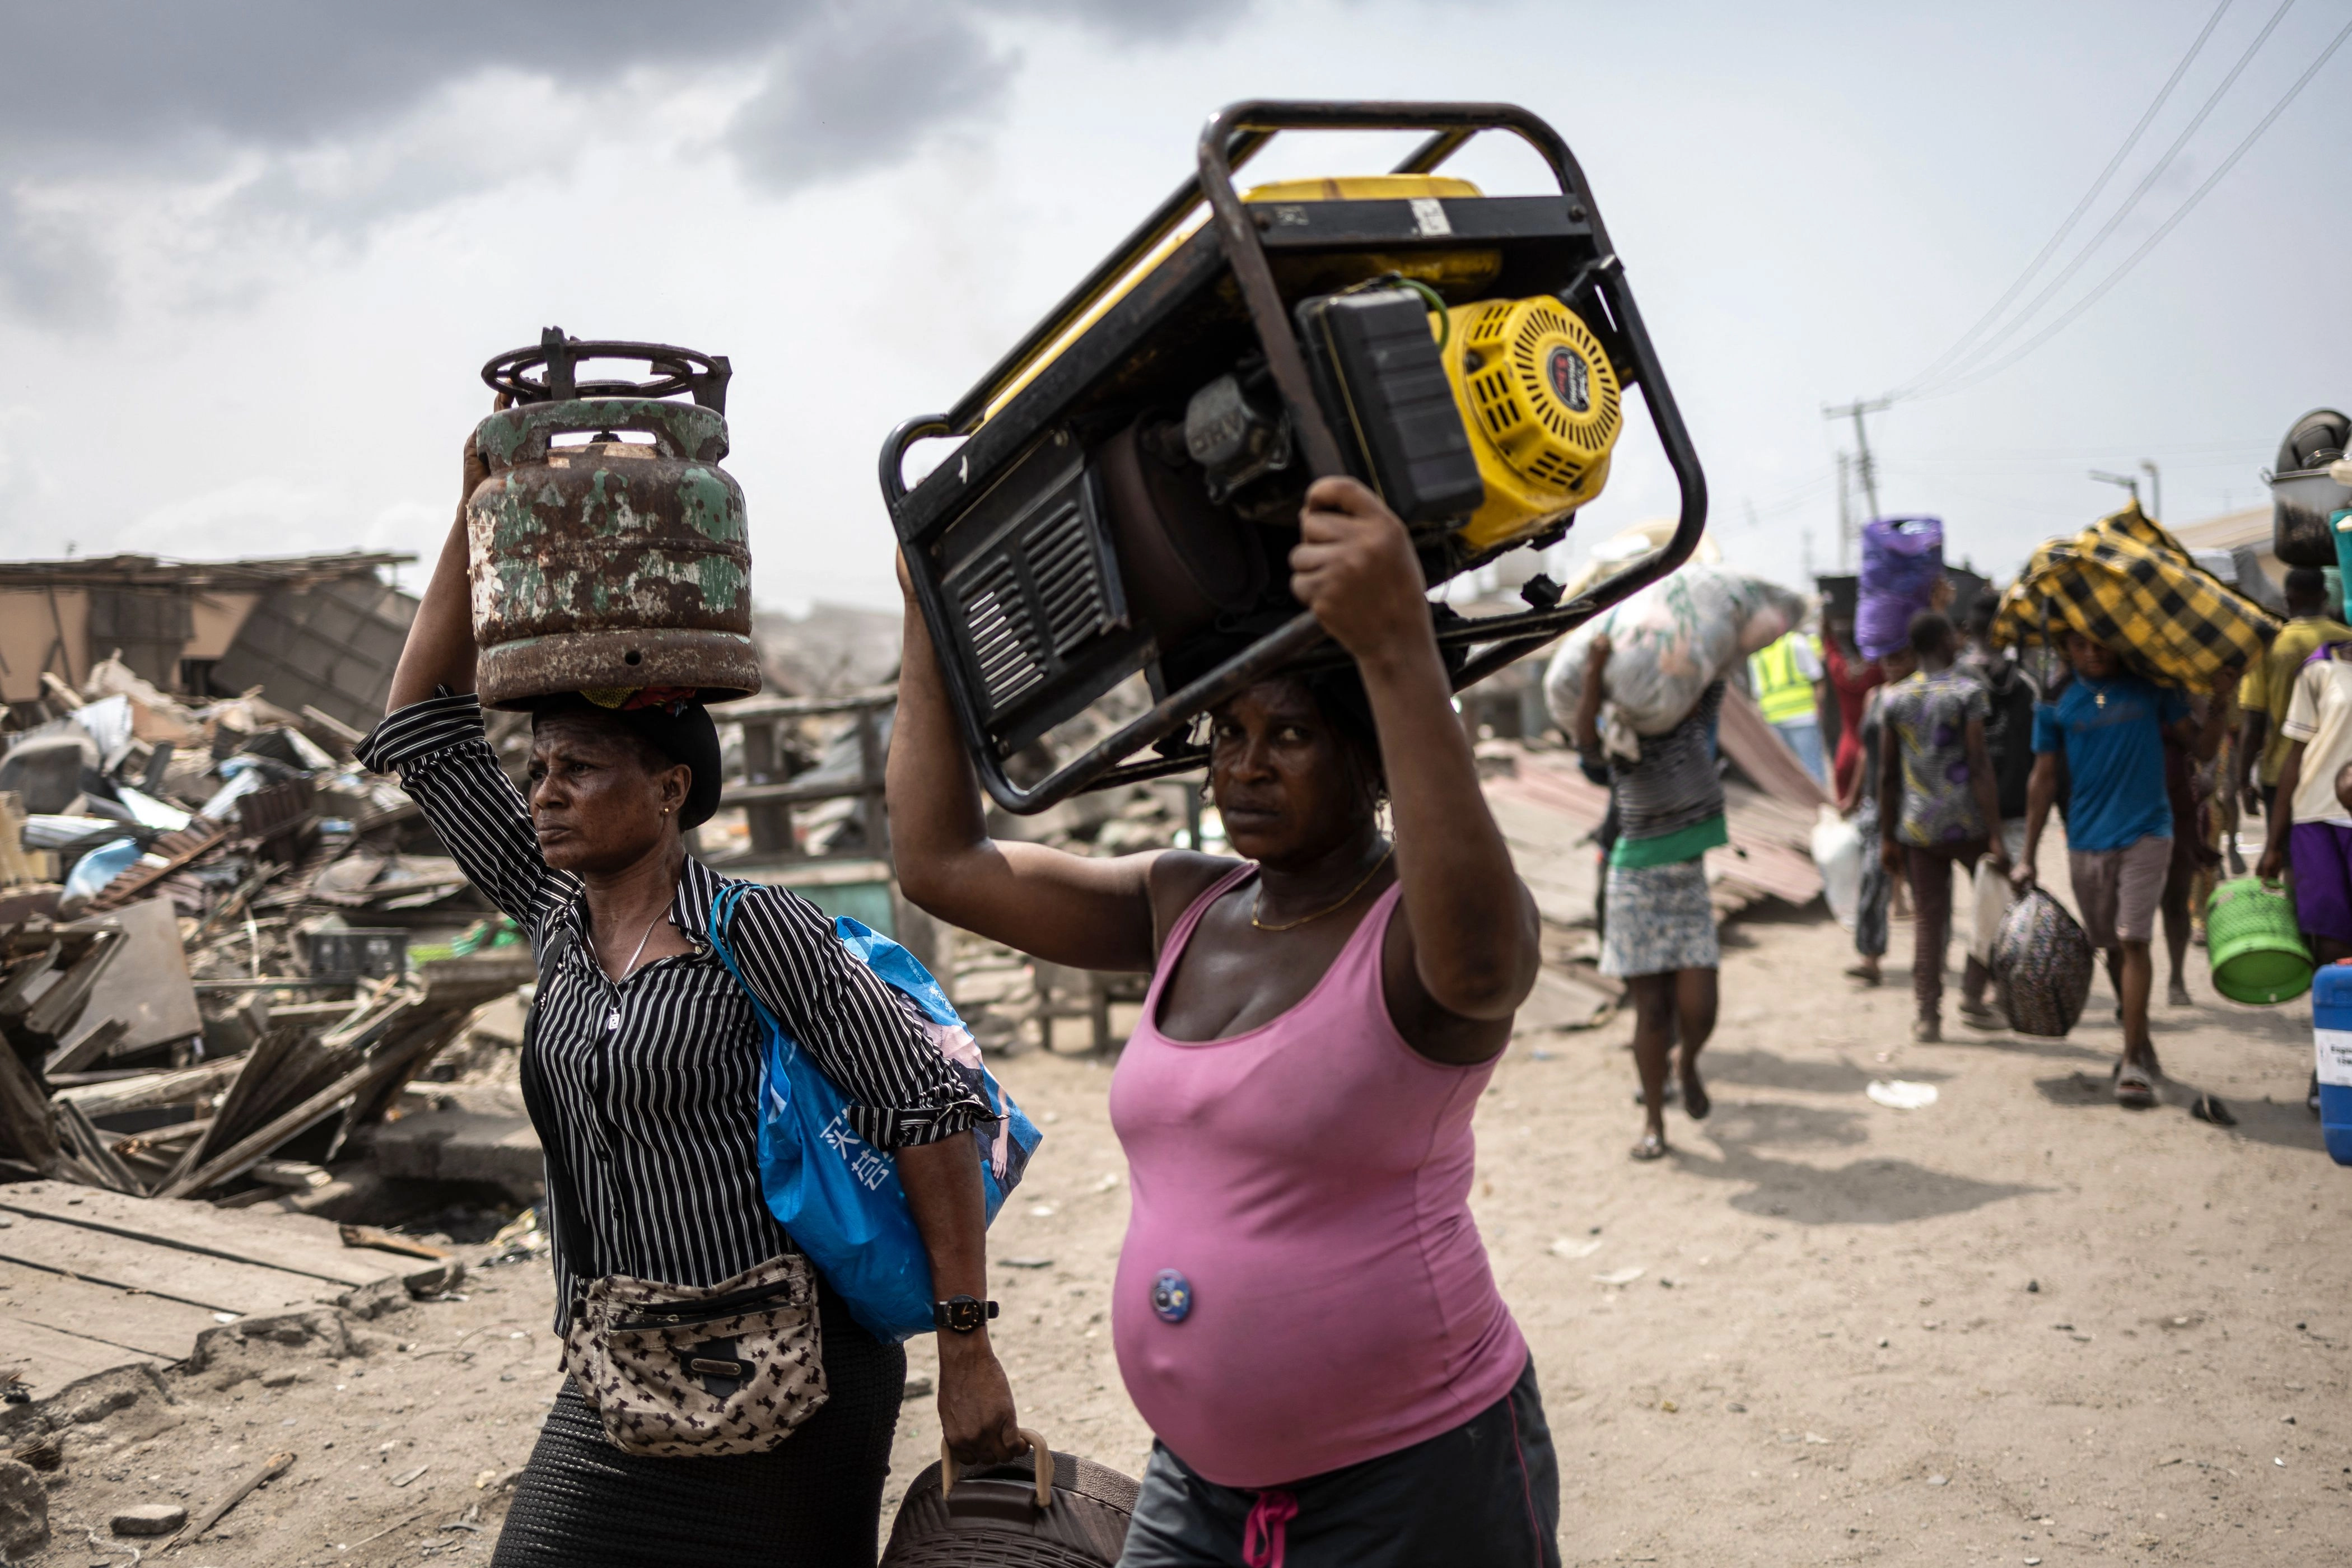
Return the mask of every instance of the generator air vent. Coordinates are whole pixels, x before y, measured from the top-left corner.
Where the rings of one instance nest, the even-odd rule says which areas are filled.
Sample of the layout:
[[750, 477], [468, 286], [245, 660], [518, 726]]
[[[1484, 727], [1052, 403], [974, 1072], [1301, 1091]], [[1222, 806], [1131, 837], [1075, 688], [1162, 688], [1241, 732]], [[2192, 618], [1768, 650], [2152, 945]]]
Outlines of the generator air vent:
[[1024, 542], [1051, 646], [1055, 655], [1065, 655], [1104, 626], [1106, 620], [1098, 557], [1087, 536], [1083, 513], [1076, 497], [1071, 496], [1027, 531]]
[[1000, 557], [981, 577], [966, 585], [960, 599], [972, 657], [992, 708], [1001, 709], [1043, 679], [1045, 669], [1034, 623], [1012, 559]]

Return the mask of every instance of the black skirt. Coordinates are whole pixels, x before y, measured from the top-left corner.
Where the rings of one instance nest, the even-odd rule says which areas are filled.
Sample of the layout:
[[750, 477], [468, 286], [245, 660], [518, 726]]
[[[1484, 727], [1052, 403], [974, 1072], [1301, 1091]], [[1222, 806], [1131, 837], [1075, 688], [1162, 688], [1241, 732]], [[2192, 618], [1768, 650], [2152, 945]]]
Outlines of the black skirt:
[[567, 1378], [516, 1489], [493, 1560], [493, 1568], [871, 1568], [876, 1561], [878, 1515], [905, 1381], [904, 1347], [880, 1342], [854, 1321], [839, 1296], [820, 1285], [822, 1352], [830, 1393], [824, 1405], [778, 1447], [762, 1454], [709, 1458], [656, 1458], [630, 1455], [615, 1447]]

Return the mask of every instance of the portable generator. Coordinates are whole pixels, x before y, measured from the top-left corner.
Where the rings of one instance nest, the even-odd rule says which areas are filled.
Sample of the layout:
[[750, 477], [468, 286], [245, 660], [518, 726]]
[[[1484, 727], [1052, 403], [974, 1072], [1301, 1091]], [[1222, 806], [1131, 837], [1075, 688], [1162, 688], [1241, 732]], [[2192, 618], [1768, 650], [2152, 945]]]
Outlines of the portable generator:
[[[1591, 192], [1568, 146], [1543, 120], [1511, 105], [1271, 101], [1228, 106], [1200, 134], [1196, 172], [950, 411], [902, 422], [881, 451], [881, 486], [967, 742], [990, 795], [1013, 813], [1036, 812], [1079, 790], [1179, 772], [1205, 761], [1189, 721], [1265, 675], [1344, 658], [1287, 591], [1303, 494], [1316, 478], [1349, 473], [1374, 488], [1408, 527], [1432, 586], [1517, 548], [1549, 546], [1605, 485], [1627, 388], [1639, 388], [1682, 497], [1669, 543], [1567, 601], [1540, 575], [1522, 589], [1528, 610], [1472, 617], [1432, 605], [1456, 690], [1518, 658], [1680, 564], [1698, 542], [1706, 512], [1704, 477]], [[1391, 174], [1235, 188], [1232, 175], [1282, 130], [1395, 130], [1431, 133]], [[1015, 783], [1006, 762], [1141, 669], [1154, 703], [1033, 784]], [[1435, 169], [1485, 130], [1514, 132], [1546, 160], [1559, 195], [1495, 198]], [[961, 446], [910, 490], [903, 461], [914, 442], [945, 437]], [[1272, 626], [1235, 649], [1236, 629]]]

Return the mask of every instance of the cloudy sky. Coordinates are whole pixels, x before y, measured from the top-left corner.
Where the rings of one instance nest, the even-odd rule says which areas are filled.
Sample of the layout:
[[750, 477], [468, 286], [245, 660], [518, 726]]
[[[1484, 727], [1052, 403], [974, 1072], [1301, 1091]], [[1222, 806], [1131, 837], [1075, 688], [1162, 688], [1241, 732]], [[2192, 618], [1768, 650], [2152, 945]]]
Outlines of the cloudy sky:
[[[2352, 20], [2348, 0], [2121, 0], [1894, 6], [1293, 0], [911, 0], [460, 5], [4, 0], [0, 106], [0, 553], [209, 555], [436, 546], [453, 503], [458, 444], [487, 405], [478, 364], [555, 322], [577, 334], [668, 341], [732, 356], [733, 469], [750, 495], [760, 595], [772, 604], [894, 599], [873, 453], [898, 418], [946, 405], [1186, 172], [1200, 121], [1241, 96], [1513, 99], [1552, 120], [1583, 160], [1707, 466], [1726, 554], [1789, 577], [1836, 552], [1830, 404], [1916, 384], [1928, 392], [1874, 418], [1885, 510], [1944, 515], [1955, 554], [1997, 570], [2118, 499], [2084, 472], [2157, 461], [2171, 521], [2253, 504], [2277, 437], [2308, 406], [2352, 404], [2351, 212], [2352, 46], [2327, 60], [2232, 167], [2223, 163]], [[1637, 432], [1577, 533], [1588, 539], [1668, 508], [1664, 468]], [[1252, 175], [1372, 171], [1394, 160], [1392, 138], [1277, 143]], [[2074, 214], [2201, 33], [2205, 41], [2136, 142], [2003, 315], [1966, 339]], [[1497, 193], [1538, 188], [1532, 158], [1475, 145], [1455, 165]]]

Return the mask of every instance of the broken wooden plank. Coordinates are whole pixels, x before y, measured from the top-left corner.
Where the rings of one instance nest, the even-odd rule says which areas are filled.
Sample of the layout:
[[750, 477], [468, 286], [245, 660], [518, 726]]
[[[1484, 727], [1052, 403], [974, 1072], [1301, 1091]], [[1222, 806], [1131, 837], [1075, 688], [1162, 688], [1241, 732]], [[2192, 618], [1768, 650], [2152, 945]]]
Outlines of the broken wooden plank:
[[363, 1097], [408, 1064], [394, 1056], [369, 1062], [347, 1073], [195, 1168], [175, 1175], [155, 1193], [160, 1198], [187, 1197], [232, 1178], [268, 1153], [270, 1150], [340, 1108], [346, 1101]]
[[39, 992], [24, 1012], [18, 1026], [26, 1033], [53, 1042], [77, 1020], [121, 942], [121, 931], [110, 927], [97, 930], [89, 947], [49, 985]]
[[188, 1356], [199, 1334], [217, 1325], [216, 1309], [173, 1300], [142, 1291], [132, 1291], [14, 1263], [0, 1263], [0, 1321], [38, 1326], [172, 1363]]
[[158, 1366], [174, 1359], [134, 1351], [26, 1321], [8, 1324], [5, 1350], [0, 1350], [0, 1381], [14, 1371], [32, 1400], [43, 1400], [88, 1377], [129, 1365]]
[[194, 1170], [264, 1121], [289, 1097], [316, 1086], [309, 1081], [319, 1053], [310, 1029], [299, 1024], [268, 1027], [241, 1059], [241, 1069], [226, 1087], [205, 1136], [185, 1148], [166, 1186]]
[[0, 1211], [74, 1226], [161, 1247], [183, 1250], [303, 1275], [344, 1288], [373, 1283], [387, 1276], [390, 1269], [355, 1260], [341, 1244], [334, 1223], [304, 1215], [245, 1216], [225, 1214], [201, 1203], [126, 1197], [50, 1181], [0, 1186]]
[[58, 1089], [51, 1099], [76, 1103], [93, 1121], [118, 1114], [173, 1105], [202, 1103], [236, 1079], [245, 1064], [245, 1058], [232, 1058], [182, 1068]]
[[450, 1249], [436, 1247], [374, 1226], [352, 1224], [339, 1226], [340, 1238], [347, 1247], [369, 1248], [436, 1261], [447, 1258], [453, 1255]]
[[331, 1302], [349, 1289], [316, 1277], [163, 1247], [52, 1221], [19, 1216], [0, 1233], [0, 1260], [119, 1290], [137, 1290], [170, 1301], [239, 1317], [272, 1314]]
[[47, 1174], [56, 1171], [62, 1152], [47, 1100], [37, 1078], [5, 1036], [0, 1036], [0, 1154], [18, 1159]]
[[238, 1482], [222, 1498], [205, 1510], [162, 1547], [161, 1552], [170, 1552], [184, 1543], [196, 1542], [249, 1494], [290, 1468], [296, 1457], [291, 1451], [275, 1453]]
[[110, 1141], [93, 1127], [79, 1108], [69, 1102], [53, 1102], [53, 1111], [61, 1143], [68, 1149], [75, 1159], [97, 1176], [100, 1184], [122, 1194], [143, 1195], [146, 1184], [126, 1166], [111, 1147]]

